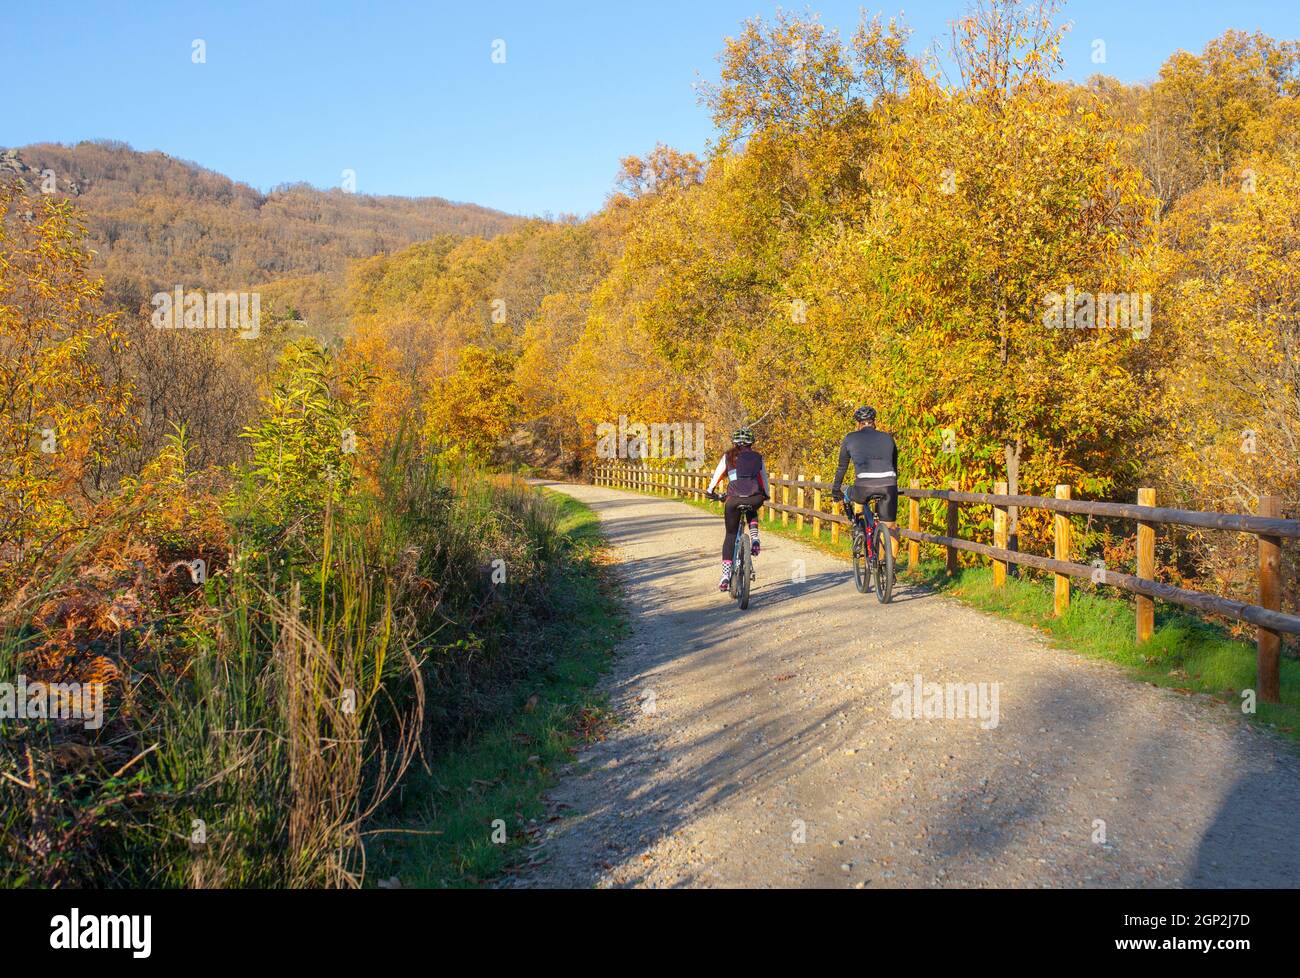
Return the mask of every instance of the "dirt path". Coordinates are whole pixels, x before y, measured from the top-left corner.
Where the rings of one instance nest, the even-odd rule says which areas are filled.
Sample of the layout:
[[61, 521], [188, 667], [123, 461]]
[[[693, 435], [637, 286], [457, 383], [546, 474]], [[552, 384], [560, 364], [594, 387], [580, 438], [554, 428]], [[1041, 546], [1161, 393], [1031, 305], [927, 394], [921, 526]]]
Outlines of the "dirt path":
[[[595, 508], [620, 561], [634, 627], [606, 684], [622, 721], [606, 740], [585, 751], [549, 798], [560, 818], [539, 848], [546, 862], [509, 886], [1127, 886], [1298, 886], [1300, 882], [1300, 761], [1290, 745], [1234, 719], [1223, 706], [1132, 681], [1116, 667], [1050, 648], [1032, 630], [970, 610], [949, 599], [903, 587], [887, 608], [854, 590], [846, 562], [767, 533], [751, 608], [743, 613], [716, 591], [722, 520], [683, 504], [590, 486], [556, 486]], [[997, 720], [891, 718], [893, 682], [912, 684], [919, 673], [924, 683], [998, 683]]]

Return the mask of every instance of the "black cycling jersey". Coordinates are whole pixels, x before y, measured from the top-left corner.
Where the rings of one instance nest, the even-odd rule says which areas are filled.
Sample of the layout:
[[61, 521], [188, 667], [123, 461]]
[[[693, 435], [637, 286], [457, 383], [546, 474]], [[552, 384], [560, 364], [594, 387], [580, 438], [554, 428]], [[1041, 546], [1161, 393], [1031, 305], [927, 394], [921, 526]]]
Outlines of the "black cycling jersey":
[[760, 494], [766, 498], [770, 495], [768, 479], [764, 459], [761, 453], [747, 447], [737, 452], [734, 460], [728, 458], [728, 454], [724, 454], [719, 461], [709, 485], [710, 492], [725, 475], [728, 479], [727, 496], [732, 497]]
[[844, 436], [841, 446], [838, 464], [833, 483], [833, 490], [840, 490], [850, 460], [854, 466], [857, 485], [884, 487], [897, 484], [897, 446], [891, 434], [867, 426]]

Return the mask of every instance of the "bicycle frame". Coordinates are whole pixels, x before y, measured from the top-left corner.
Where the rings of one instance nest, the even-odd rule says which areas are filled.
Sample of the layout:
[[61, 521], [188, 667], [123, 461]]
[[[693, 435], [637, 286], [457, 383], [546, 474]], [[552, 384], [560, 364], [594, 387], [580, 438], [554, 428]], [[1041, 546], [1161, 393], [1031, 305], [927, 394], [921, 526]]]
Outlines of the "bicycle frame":
[[849, 519], [851, 526], [860, 526], [864, 532], [867, 557], [874, 557], [874, 531], [877, 521], [875, 514], [872, 510], [870, 498], [863, 504], [860, 512], [855, 511], [855, 504], [846, 497], [842, 504]]
[[[895, 577], [892, 535], [888, 528], [871, 506], [873, 499], [869, 497], [862, 505], [862, 513], [855, 512], [855, 503], [847, 498], [843, 500], [843, 507], [850, 521], [852, 540], [854, 580], [858, 590], [864, 593], [874, 587], [877, 599], [886, 605], [891, 601]], [[877, 533], [881, 533], [881, 540], [877, 541]], [[877, 550], [878, 542], [881, 549]]]
[[748, 507], [743, 506], [738, 508], [739, 521], [735, 538], [735, 547], [739, 548], [744, 540], [746, 528], [751, 521], [756, 518], [753, 510]]

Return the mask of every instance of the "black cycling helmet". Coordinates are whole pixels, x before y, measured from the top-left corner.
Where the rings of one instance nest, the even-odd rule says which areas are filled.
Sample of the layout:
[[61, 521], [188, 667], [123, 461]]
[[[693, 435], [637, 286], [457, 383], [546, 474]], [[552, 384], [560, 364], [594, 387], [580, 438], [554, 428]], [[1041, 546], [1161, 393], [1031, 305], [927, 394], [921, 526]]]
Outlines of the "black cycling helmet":
[[860, 423], [867, 422], [875, 422], [877, 413], [873, 406], [863, 406], [855, 410], [853, 414], [854, 420]]
[[755, 438], [753, 430], [746, 426], [742, 426], [733, 432], [732, 439], [734, 445], [753, 445]]

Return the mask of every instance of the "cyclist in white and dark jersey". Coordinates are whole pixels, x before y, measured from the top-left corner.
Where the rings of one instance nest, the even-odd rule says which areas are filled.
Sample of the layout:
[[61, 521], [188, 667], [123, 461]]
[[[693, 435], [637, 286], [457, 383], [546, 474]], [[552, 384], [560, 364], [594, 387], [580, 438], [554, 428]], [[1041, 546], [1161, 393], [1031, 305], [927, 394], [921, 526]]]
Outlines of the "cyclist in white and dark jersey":
[[729, 479], [724, 506], [725, 530], [722, 552], [722, 576], [719, 586], [720, 591], [729, 591], [736, 534], [739, 526], [741, 507], [748, 507], [752, 514], [749, 525], [752, 555], [758, 555], [760, 548], [758, 533], [757, 511], [770, 496], [769, 482], [763, 456], [752, 448], [755, 438], [751, 429], [743, 427], [732, 433], [733, 446], [720, 459], [706, 491], [711, 493], [725, 475]]
[[832, 498], [837, 502], [845, 498], [841, 488], [850, 460], [854, 466], [855, 480], [848, 490], [848, 497], [852, 503], [866, 506], [872, 498], [877, 499], [877, 517], [892, 528], [896, 520], [898, 495], [897, 483], [898, 451], [893, 435], [876, 429], [876, 411], [873, 407], [864, 406], [857, 409], [853, 416], [858, 425], [857, 429], [844, 437], [841, 445], [838, 464], [832, 486]]

